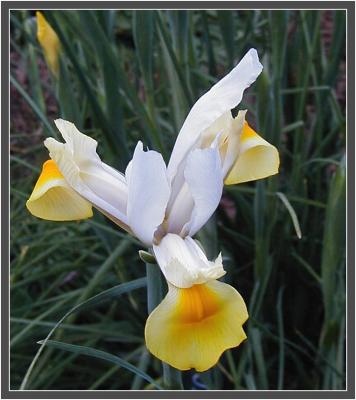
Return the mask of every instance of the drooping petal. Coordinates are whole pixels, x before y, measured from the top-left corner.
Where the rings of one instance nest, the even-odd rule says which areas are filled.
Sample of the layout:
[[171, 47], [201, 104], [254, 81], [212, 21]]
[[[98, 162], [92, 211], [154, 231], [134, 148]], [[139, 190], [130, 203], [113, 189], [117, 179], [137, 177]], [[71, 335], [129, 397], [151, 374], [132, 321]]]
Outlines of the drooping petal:
[[42, 171], [37, 181], [33, 191], [29, 199], [27, 200], [26, 205], [31, 214], [39, 218], [55, 221], [64, 221], [79, 220], [89, 218], [93, 216], [91, 204], [76, 193], [67, 183], [53, 160], [48, 160], [43, 165]]
[[208, 260], [206, 256], [197, 243], [190, 237], [183, 238], [176, 234], [168, 233], [162, 239], [158, 245], [154, 244], [153, 249], [156, 259], [167, 281], [177, 287], [184, 288], [189, 288], [196, 284], [201, 284], [222, 277], [225, 273], [223, 267], [221, 255], [220, 254], [214, 262]]
[[230, 185], [264, 178], [278, 173], [279, 165], [280, 162], [278, 150], [260, 136], [245, 122], [240, 140], [240, 150], [239, 155], [235, 163], [225, 179], [225, 184]]
[[146, 322], [145, 333], [146, 346], [151, 353], [164, 362], [180, 370], [188, 370], [193, 368], [199, 371], [207, 370], [215, 365], [224, 351], [237, 346], [247, 338], [242, 326], [248, 317], [247, 308], [240, 294], [230, 285], [217, 281], [212, 281], [205, 284], [194, 286], [188, 289], [179, 289], [170, 284], [168, 293], [159, 306], [151, 313]]
[[102, 162], [96, 152], [97, 142], [93, 139], [83, 134], [72, 123], [60, 119], [55, 122], [66, 143], [61, 143], [52, 138], [45, 139], [44, 145], [48, 148], [50, 156], [56, 163], [68, 184], [77, 192], [96, 207], [108, 216], [120, 226], [128, 231], [126, 211], [127, 205], [127, 186], [125, 176]]
[[222, 195], [223, 185], [223, 179], [219, 149], [216, 147], [205, 149], [195, 149], [188, 155], [184, 175], [193, 199], [194, 205], [191, 216], [190, 221], [186, 223], [182, 230], [182, 235], [187, 235], [192, 236], [207, 222], [218, 206]]
[[45, 58], [48, 65], [52, 73], [57, 77], [59, 73], [59, 62], [60, 42], [56, 33], [48, 23], [44, 16], [41, 12], [37, 11], [36, 13], [37, 23], [37, 38], [44, 52]]
[[179, 165], [192, 147], [199, 139], [202, 132], [214, 123], [217, 119], [240, 103], [244, 92], [256, 79], [261, 72], [263, 68], [259, 61], [256, 49], [250, 49], [234, 69], [227, 75], [217, 83], [195, 103], [188, 115], [179, 133], [168, 165], [168, 173], [170, 177], [174, 177], [177, 171]]
[[126, 171], [126, 176], [128, 187], [128, 192], [127, 213], [129, 226], [138, 238], [144, 243], [150, 245], [152, 242], [155, 231], [164, 220], [166, 207], [170, 196], [170, 185], [167, 178], [166, 171], [166, 166], [161, 154], [155, 151], [144, 151], [142, 143], [140, 141], [136, 147], [133, 158]]

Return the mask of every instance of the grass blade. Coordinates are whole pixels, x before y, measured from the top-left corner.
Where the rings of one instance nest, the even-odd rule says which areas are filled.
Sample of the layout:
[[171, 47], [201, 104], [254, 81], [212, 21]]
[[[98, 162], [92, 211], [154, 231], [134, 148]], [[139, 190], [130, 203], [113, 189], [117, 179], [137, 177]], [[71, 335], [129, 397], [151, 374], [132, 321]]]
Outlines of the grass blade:
[[43, 340], [37, 343], [42, 345], [46, 344], [48, 346], [80, 355], [84, 355], [101, 359], [115, 364], [132, 372], [136, 375], [140, 377], [153, 385], [160, 390], [164, 389], [152, 378], [144, 372], [139, 369], [138, 368], [119, 357], [109, 353], [89, 347], [76, 345], [50, 340], [45, 343]]
[[21, 385], [20, 390], [24, 390], [27, 384], [30, 374], [46, 343], [63, 321], [70, 315], [80, 310], [88, 307], [93, 306], [102, 302], [108, 300], [146, 285], [146, 281], [145, 277], [135, 281], [122, 284], [118, 285], [91, 298], [77, 305], [67, 312], [57, 323], [51, 330], [45, 339], [42, 341], [41, 346], [33, 360], [25, 376]]
[[295, 231], [299, 240], [300, 239], [302, 238], [302, 235], [299, 223], [298, 218], [294, 209], [287, 198], [284, 194], [280, 192], [276, 192], [276, 194], [280, 199], [284, 205], [287, 209], [291, 217]]

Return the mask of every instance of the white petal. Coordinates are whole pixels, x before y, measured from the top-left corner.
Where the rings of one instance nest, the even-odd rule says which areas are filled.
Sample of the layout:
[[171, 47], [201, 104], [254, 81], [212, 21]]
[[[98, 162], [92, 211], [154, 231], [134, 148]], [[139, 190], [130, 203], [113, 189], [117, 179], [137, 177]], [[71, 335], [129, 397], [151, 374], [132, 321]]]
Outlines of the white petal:
[[188, 157], [184, 173], [185, 178], [194, 201], [194, 206], [190, 219], [184, 227], [181, 234], [192, 236], [207, 222], [218, 206], [222, 195], [223, 185], [223, 178], [219, 151], [217, 147], [205, 149], [196, 149], [191, 152]]
[[[240, 141], [244, 123], [245, 119], [246, 110], [240, 110], [235, 118], [230, 117], [230, 123], [229, 130], [226, 131], [226, 137], [227, 145], [225, 153], [223, 156], [222, 169], [224, 179], [233, 166], [238, 157], [240, 150], [241, 145]], [[221, 148], [220, 153], [221, 155]]]
[[97, 142], [93, 139], [83, 134], [72, 123], [60, 119], [55, 122], [63, 137], [66, 143], [61, 143], [52, 138], [46, 139], [44, 143], [48, 149], [50, 156], [55, 162], [69, 185], [97, 208], [102, 211], [121, 226], [127, 229], [127, 220], [126, 216], [127, 200], [127, 187], [125, 177], [117, 171], [105, 164], [101, 162], [100, 158], [96, 152]]
[[259, 61], [256, 49], [250, 49], [235, 68], [227, 75], [217, 83], [195, 103], [187, 117], [180, 131], [171, 156], [168, 167], [168, 173], [171, 178], [176, 174], [178, 166], [182, 160], [199, 139], [201, 133], [225, 113], [239, 104], [242, 98], [244, 92], [256, 79], [261, 72], [263, 68]]
[[153, 151], [143, 151], [143, 146], [140, 141], [136, 147], [132, 161], [126, 171], [126, 177], [128, 185], [128, 203], [127, 210], [128, 222], [132, 230], [143, 243], [151, 245], [155, 231], [159, 225], [163, 222], [166, 208], [170, 194], [170, 187], [166, 173], [166, 165], [160, 153]]
[[174, 198], [172, 194], [171, 198], [174, 200], [169, 206], [169, 210], [167, 207], [167, 212], [166, 216], [167, 222], [167, 232], [179, 234], [182, 230], [185, 225], [191, 220], [192, 213], [194, 208], [194, 200], [187, 182], [183, 180], [180, 190]]
[[201, 284], [219, 278], [225, 274], [222, 263], [221, 255], [213, 262], [209, 261], [206, 257], [204, 253], [195, 241], [189, 237], [183, 239], [178, 235], [168, 233], [161, 241], [158, 245], [153, 245], [154, 254], [161, 269], [167, 281], [177, 287], [183, 288], [187, 288], [197, 284]]
[[67, 145], [69, 149], [70, 149], [77, 164], [81, 166], [86, 163], [90, 160], [90, 164], [97, 164], [101, 162], [100, 158], [96, 152], [97, 145], [97, 141], [90, 137], [80, 132], [73, 123], [62, 119], [58, 119], [54, 121], [56, 125]]

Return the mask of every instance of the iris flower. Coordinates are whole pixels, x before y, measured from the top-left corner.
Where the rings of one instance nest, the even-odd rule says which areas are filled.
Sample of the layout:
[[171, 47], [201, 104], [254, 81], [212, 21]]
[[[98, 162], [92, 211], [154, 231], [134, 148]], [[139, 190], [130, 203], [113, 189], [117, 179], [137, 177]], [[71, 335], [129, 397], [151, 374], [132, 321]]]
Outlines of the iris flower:
[[49, 151], [50, 160], [44, 163], [42, 172], [27, 203], [30, 212], [40, 218], [58, 221], [85, 219], [92, 216], [93, 206], [126, 231], [135, 236], [152, 251], [168, 284], [168, 293], [161, 303], [149, 316], [145, 328], [146, 345], [150, 352], [163, 361], [180, 370], [195, 368], [198, 372], [206, 370], [214, 365], [225, 350], [239, 345], [246, 337], [243, 326], [248, 317], [246, 306], [240, 294], [231, 286], [217, 280], [225, 274], [221, 254], [213, 261], [209, 261], [200, 245], [192, 238], [214, 213], [221, 199], [224, 184], [234, 184], [263, 178], [278, 173], [279, 157], [277, 149], [262, 138], [249, 126], [245, 119], [246, 111], [239, 111], [235, 118], [230, 111], [239, 104], [245, 91], [256, 79], [262, 70], [256, 50], [251, 48], [234, 69], [216, 84], [195, 103], [181, 128], [167, 166], [159, 152], [144, 149], [139, 141], [124, 174], [102, 162], [96, 151], [97, 142], [79, 131], [72, 123], [59, 119], [54, 122], [66, 143], [61, 143], [52, 138], [46, 139], [44, 143]]
[[45, 58], [48, 65], [51, 71], [55, 77], [58, 77], [59, 71], [59, 54], [61, 46], [59, 39], [57, 35], [53, 29], [49, 24], [42, 13], [39, 11], [36, 12], [37, 24], [37, 38], [44, 52]]

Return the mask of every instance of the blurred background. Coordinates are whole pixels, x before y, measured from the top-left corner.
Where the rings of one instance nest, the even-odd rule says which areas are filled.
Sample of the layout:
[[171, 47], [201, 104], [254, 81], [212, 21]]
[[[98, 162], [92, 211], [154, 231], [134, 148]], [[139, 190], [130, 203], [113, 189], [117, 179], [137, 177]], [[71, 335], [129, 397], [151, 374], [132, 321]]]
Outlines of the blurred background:
[[[345, 11], [44, 11], [44, 15], [61, 41], [58, 72], [51, 72], [36, 36], [37, 26], [35, 11], [11, 10], [11, 389], [19, 389], [27, 372], [23, 389], [89, 389], [113, 390], [128, 389], [154, 389], [162, 383], [162, 364], [146, 352], [143, 333], [147, 312], [145, 281], [145, 266], [138, 256], [140, 244], [98, 213], [92, 219], [82, 222], [59, 223], [40, 220], [30, 215], [25, 206], [43, 163], [49, 157], [42, 141], [49, 136], [60, 138], [52, 120], [59, 117], [72, 121], [82, 131], [99, 141], [98, 152], [106, 163], [123, 170], [131, 157], [136, 142], [141, 139], [147, 147], [162, 152], [166, 162], [182, 123], [195, 101], [238, 62], [251, 46], [257, 49], [265, 69], [257, 81], [246, 93], [239, 108], [248, 108], [247, 121], [265, 138], [279, 149], [281, 160], [280, 174], [261, 181], [227, 187], [217, 212], [198, 236], [212, 259], [222, 249], [227, 282], [237, 288], [247, 303], [250, 317], [245, 326], [249, 338], [240, 347], [225, 352], [216, 367], [205, 373], [183, 372], [184, 389], [273, 389], [304, 390], [345, 388]], [[66, 312], [95, 295], [120, 284], [125, 284], [123, 294], [110, 297], [108, 302], [85, 305], [65, 319], [52, 336], [60, 345], [47, 345], [35, 364], [29, 367], [39, 347], [38, 341], [44, 338]], [[98, 359], [100, 350], [115, 356]], [[124, 361], [135, 367], [129, 371]]]

